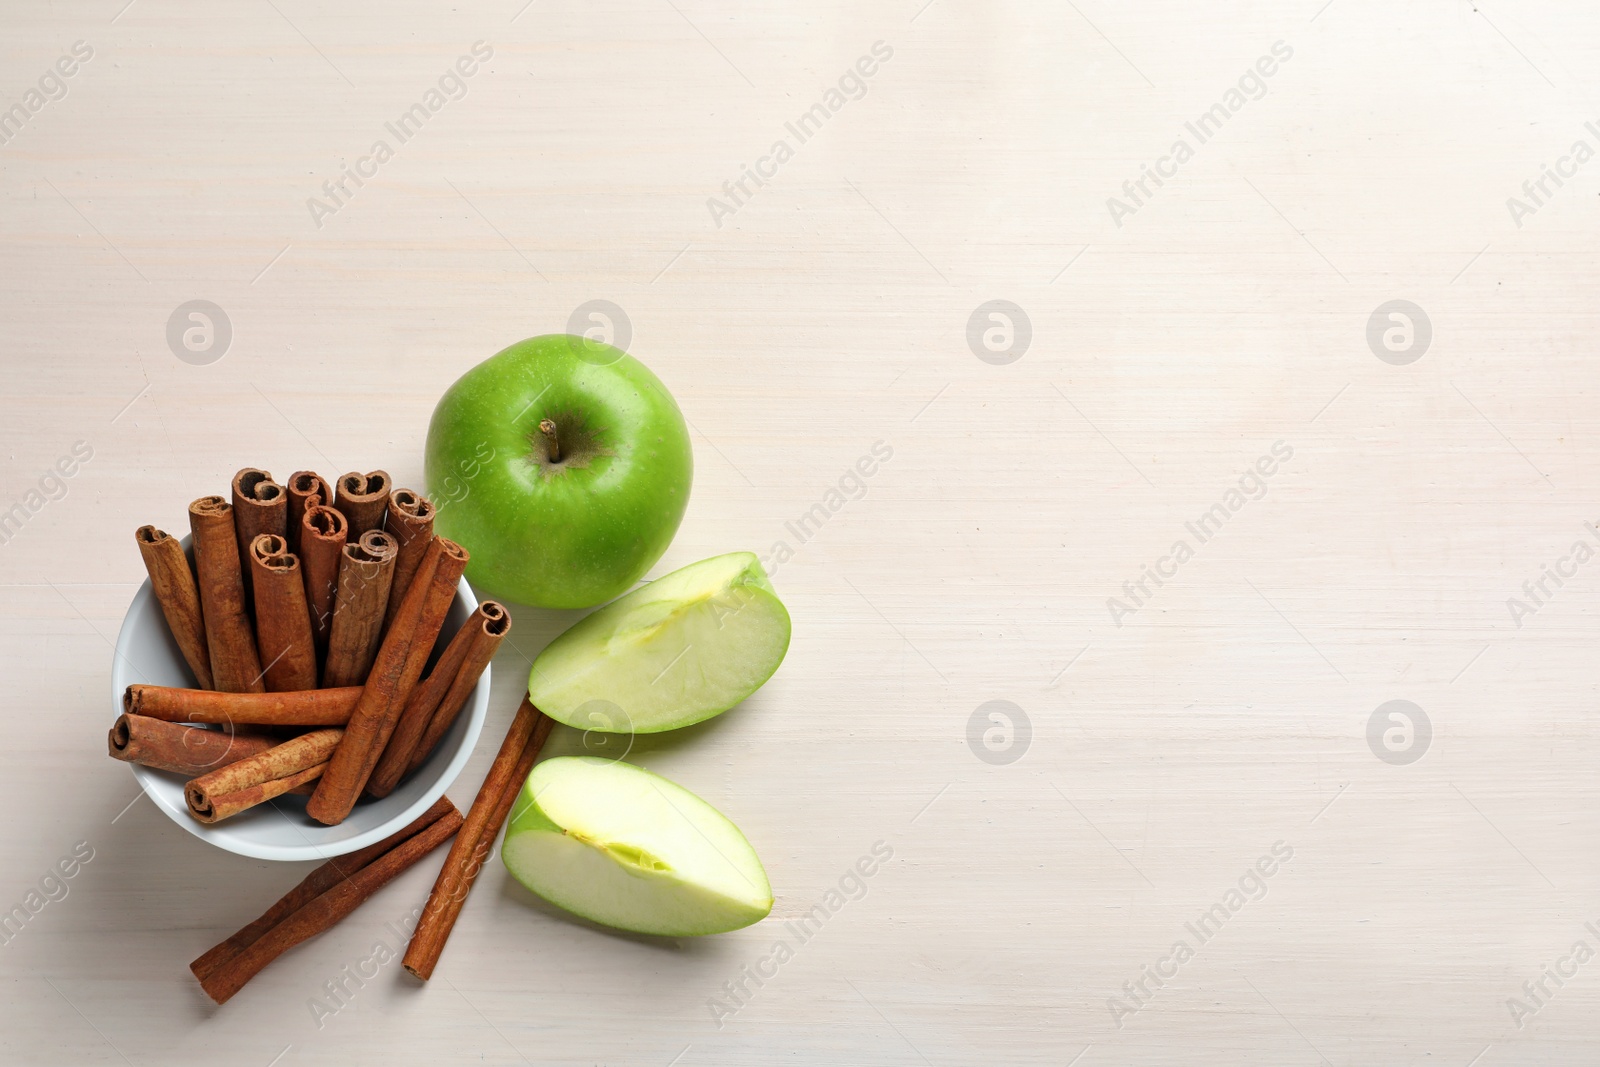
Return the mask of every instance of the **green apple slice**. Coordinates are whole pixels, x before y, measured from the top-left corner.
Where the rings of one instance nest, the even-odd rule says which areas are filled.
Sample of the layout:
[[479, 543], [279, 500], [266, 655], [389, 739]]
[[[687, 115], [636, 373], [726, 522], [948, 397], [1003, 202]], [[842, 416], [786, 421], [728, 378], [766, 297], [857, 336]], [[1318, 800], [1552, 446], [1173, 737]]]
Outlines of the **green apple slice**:
[[707, 559], [670, 573], [592, 613], [554, 640], [537, 658], [530, 673], [529, 693], [533, 703], [554, 720], [579, 729], [613, 733], [651, 733], [678, 728], [710, 718], [736, 705], [764, 684], [781, 663], [790, 641], [791, 620], [754, 553], [736, 552]]
[[724, 815], [685, 788], [639, 767], [592, 757], [556, 757], [536, 765], [517, 799], [502, 848], [503, 862], [512, 875], [539, 896], [567, 910], [601, 924], [655, 935], [690, 936], [724, 932], [753, 924], [768, 915], [774, 901], [765, 871], [749, 842]]

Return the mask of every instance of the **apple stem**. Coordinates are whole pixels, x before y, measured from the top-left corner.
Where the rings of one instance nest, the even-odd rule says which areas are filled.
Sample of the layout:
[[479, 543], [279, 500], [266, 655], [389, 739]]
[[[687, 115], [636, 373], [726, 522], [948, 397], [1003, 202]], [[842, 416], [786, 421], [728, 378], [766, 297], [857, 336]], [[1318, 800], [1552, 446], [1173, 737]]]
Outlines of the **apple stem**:
[[550, 462], [555, 463], [559, 462], [561, 458], [556, 426], [552, 420], [547, 418], [540, 420], [539, 429], [548, 442], [548, 455]]

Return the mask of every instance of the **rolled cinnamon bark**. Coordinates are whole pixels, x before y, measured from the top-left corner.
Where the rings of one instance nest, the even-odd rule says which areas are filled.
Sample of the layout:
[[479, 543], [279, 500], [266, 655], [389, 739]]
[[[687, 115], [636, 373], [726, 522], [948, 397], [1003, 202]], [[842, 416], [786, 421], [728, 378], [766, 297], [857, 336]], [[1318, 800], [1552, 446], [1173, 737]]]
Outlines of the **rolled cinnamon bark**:
[[390, 597], [398, 547], [392, 535], [379, 530], [368, 530], [354, 543], [347, 543], [342, 551], [328, 650], [323, 672], [323, 684], [330, 687], [363, 684], [381, 640], [383, 622]]
[[287, 485], [288, 504], [287, 511], [287, 538], [292, 554], [300, 554], [300, 531], [306, 510], [312, 506], [329, 503], [332, 498], [332, 493], [325, 481], [314, 471], [297, 471], [290, 479]]
[[436, 510], [431, 502], [413, 490], [400, 488], [392, 492], [385, 522], [387, 530], [394, 536], [400, 548], [396, 561], [388, 608], [384, 620], [385, 629], [390, 625], [411, 582], [432, 537]]
[[455, 633], [437, 660], [431, 672], [412, 689], [367, 786], [367, 794], [380, 798], [390, 793], [409, 767], [409, 759], [433, 714], [470, 651], [474, 624], [481, 619], [483, 610], [481, 606]]
[[205, 496], [193, 502], [189, 508], [198, 586], [214, 685], [220, 692], [264, 692], [264, 684], [251, 623], [245, 611], [241, 562], [230, 504], [219, 496]]
[[345, 735], [306, 810], [312, 819], [334, 826], [346, 818], [369, 780], [428, 657], [470, 554], [450, 540], [435, 537], [396, 617], [382, 643]]
[[[510, 619], [503, 606], [496, 601], [484, 601], [455, 634], [426, 680], [414, 688], [367, 786], [369, 795], [380, 798], [391, 793], [403, 776], [420, 764], [456, 715], [509, 626]], [[436, 717], [447, 715], [447, 720], [426, 747], [422, 747]], [[453, 709], [447, 709], [448, 697], [460, 688], [459, 701]], [[491, 640], [485, 637], [486, 630], [496, 633]], [[465, 685], [458, 684], [467, 676], [471, 676]], [[473, 664], [475, 651], [479, 660]]]
[[[238, 471], [232, 483], [232, 498], [233, 518], [241, 562], [248, 559], [251, 545], [258, 535], [271, 534], [281, 537], [286, 535], [288, 497], [284, 487], [274, 482], [269, 472], [251, 467]], [[241, 570], [247, 608], [253, 604], [253, 574], [247, 564]]]
[[212, 824], [271, 799], [320, 776], [344, 731], [338, 727], [312, 731], [191, 780], [185, 787], [185, 798], [191, 815], [202, 823]]
[[388, 506], [392, 484], [387, 472], [379, 470], [363, 475], [358, 472], [349, 472], [339, 477], [336, 484], [337, 494], [334, 506], [344, 515], [349, 525], [350, 540], [369, 530], [383, 528], [385, 513]]
[[465, 662], [456, 675], [412, 753], [407, 773], [415, 770], [425, 761], [452, 726], [511, 627], [511, 617], [498, 602], [488, 601], [484, 605], [501, 609], [498, 617], [490, 613], [474, 631], [472, 644]]
[[447, 797], [441, 797], [419, 818], [398, 832], [370, 846], [332, 859], [318, 867], [254, 921], [208, 951], [191, 963], [191, 969], [202, 982], [220, 966], [239, 954], [284, 919], [416, 834], [452, 812], [460, 813]]
[[229, 693], [138, 684], [126, 688], [123, 700], [123, 712], [180, 723], [242, 724], [280, 726], [341, 726], [347, 723], [362, 691], [359, 687], [268, 693]]
[[320, 763], [286, 776], [251, 785], [227, 794], [213, 793], [205, 794], [185, 792], [191, 816], [201, 823], [210, 825], [288, 793], [304, 792], [325, 770], [326, 763]]
[[301, 526], [301, 560], [313, 635], [319, 657], [325, 655], [331, 631], [332, 615], [335, 607], [337, 580], [342, 552], [348, 538], [348, 527], [344, 515], [328, 505], [313, 505], [306, 510]]
[[440, 871], [402, 961], [404, 968], [420, 980], [429, 980], [466, 899], [553, 725], [529, 700], [525, 697]]
[[147, 525], [136, 530], [136, 540], [150, 579], [152, 589], [171, 633], [200, 688], [213, 689], [213, 685], [202, 610], [197, 583], [186, 554], [177, 539], [153, 526]]
[[317, 663], [299, 558], [287, 552], [286, 539], [276, 534], [262, 534], [251, 543], [249, 551], [250, 567], [254, 577], [256, 633], [260, 660], [264, 665], [265, 689], [270, 692], [317, 689]]
[[470, 556], [467, 550], [455, 542], [444, 538], [436, 538], [442, 545], [443, 551], [436, 568], [431, 574], [416, 638], [408, 649], [399, 703], [402, 708], [417, 683], [433, 652], [439, 632], [458, 591], [458, 585]]
[[[219, 1004], [226, 1001], [257, 973], [286, 950], [332, 927], [385, 885], [459, 831], [463, 819], [456, 807], [443, 798], [424, 816], [383, 844], [396, 843], [346, 875], [352, 865], [350, 857], [339, 857], [318, 869], [255, 923], [190, 964], [206, 993]], [[247, 937], [253, 930], [255, 935], [234, 951], [225, 951], [232, 941]], [[322, 883], [332, 883], [313, 896], [312, 892]], [[274, 911], [280, 912], [275, 921], [267, 922]]]
[[265, 751], [279, 743], [280, 739], [252, 734], [226, 732], [179, 724], [138, 714], [125, 714], [118, 717], [108, 734], [108, 751], [113, 758], [183, 775], [188, 778], [193, 778]]

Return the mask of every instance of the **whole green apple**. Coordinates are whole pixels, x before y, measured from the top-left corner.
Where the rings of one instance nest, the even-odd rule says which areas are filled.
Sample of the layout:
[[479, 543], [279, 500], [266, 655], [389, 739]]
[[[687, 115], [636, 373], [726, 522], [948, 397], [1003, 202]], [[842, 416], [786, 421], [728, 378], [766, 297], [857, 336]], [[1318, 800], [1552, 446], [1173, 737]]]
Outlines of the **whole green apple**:
[[684, 418], [668, 390], [645, 365], [618, 349], [584, 337], [548, 334], [514, 344], [468, 371], [449, 388], [433, 411], [425, 448], [425, 471], [431, 499], [438, 509], [435, 531], [463, 545], [472, 554], [466, 576], [494, 596], [550, 608], [584, 608], [612, 599], [630, 588], [665, 552], [685, 512], [692, 482], [693, 458]]

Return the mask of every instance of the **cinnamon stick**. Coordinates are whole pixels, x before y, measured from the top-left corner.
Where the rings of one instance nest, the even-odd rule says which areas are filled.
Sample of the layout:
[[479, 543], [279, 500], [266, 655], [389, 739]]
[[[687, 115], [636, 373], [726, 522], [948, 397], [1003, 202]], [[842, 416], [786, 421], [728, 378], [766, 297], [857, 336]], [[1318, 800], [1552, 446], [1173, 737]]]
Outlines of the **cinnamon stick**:
[[189, 510], [199, 593], [215, 689], [226, 692], [264, 692], [264, 683], [250, 622], [245, 612], [241, 562], [230, 504], [219, 496], [205, 496], [191, 503]]
[[[245, 467], [238, 472], [232, 482], [232, 509], [239, 554], [242, 561], [248, 559], [251, 545], [260, 534], [286, 535], [288, 496], [283, 487], [272, 480], [268, 471]], [[253, 602], [253, 575], [249, 566], [244, 565], [242, 575], [246, 606]]]
[[302, 519], [300, 537], [302, 568], [314, 639], [319, 657], [325, 654], [331, 630], [332, 615], [334, 610], [338, 572], [343, 548], [348, 538], [348, 527], [344, 516], [334, 508], [323, 504], [308, 507]]
[[315, 471], [299, 471], [294, 473], [287, 484], [288, 503], [287, 512], [287, 538], [292, 554], [300, 554], [300, 533], [305, 512], [309, 507], [330, 502], [333, 494], [325, 482]]
[[202, 982], [223, 963], [237, 955], [287, 916], [301, 908], [340, 882], [350, 877], [376, 859], [456, 809], [447, 797], [441, 796], [426, 812], [411, 824], [382, 840], [359, 850], [332, 859], [318, 867], [254, 921], [212, 948], [191, 963], [191, 969]]
[[226, 732], [179, 724], [136, 714], [125, 714], [118, 717], [108, 734], [108, 751], [113, 758], [183, 775], [187, 778], [194, 778], [238, 760], [249, 758], [276, 745], [279, 739], [251, 734]]
[[440, 871], [402, 962], [405, 969], [419, 979], [429, 980], [467, 897], [554, 723], [525, 697]]
[[227, 794], [186, 794], [190, 814], [203, 824], [210, 825], [288, 793], [303, 793], [323, 772], [327, 764], [323, 762], [279, 778], [255, 784]]
[[436, 509], [429, 500], [412, 490], [400, 488], [394, 490], [390, 498], [385, 527], [395, 538], [399, 546], [388, 608], [384, 621], [385, 628], [391, 624], [404, 594], [411, 582], [432, 537]]
[[363, 475], [358, 472], [345, 473], [337, 479], [337, 494], [334, 505], [347, 519], [352, 540], [368, 530], [382, 529], [392, 486], [388, 473], [380, 470]]
[[261, 534], [251, 544], [249, 550], [250, 568], [254, 577], [256, 634], [260, 660], [264, 665], [264, 682], [267, 692], [277, 692], [316, 689], [317, 685], [316, 657], [299, 558], [288, 552], [286, 540], [277, 534]]
[[429, 721], [411, 756], [407, 772], [415, 771], [426, 760], [454, 723], [511, 628], [511, 616], [497, 601], [486, 601], [485, 606], [499, 609], [499, 614], [488, 614], [474, 632], [473, 641], [466, 660]]
[[129, 685], [123, 697], [123, 712], [180, 723], [246, 724], [281, 726], [341, 726], [347, 723], [362, 691], [359, 687], [266, 693], [229, 693], [139, 684]]
[[405, 672], [399, 704], [403, 706], [420, 678], [433, 652], [438, 635], [451, 606], [457, 596], [459, 583], [469, 558], [468, 551], [455, 542], [444, 538], [436, 538], [443, 547], [443, 553], [429, 581], [417, 637], [410, 645], [405, 663]]
[[153, 593], [171, 632], [198, 685], [205, 689], [213, 688], [202, 610], [197, 583], [186, 554], [177, 539], [153, 526], [145, 525], [136, 530], [136, 541], [149, 576]]
[[[463, 671], [472, 672], [472, 681], [462, 692], [462, 702], [488, 660], [474, 667], [468, 666], [477, 637], [492, 620], [498, 625], [502, 636], [509, 623], [509, 617], [499, 602], [485, 601], [457, 631], [427, 678], [412, 690], [380, 759], [367, 785], [367, 794], [380, 799], [392, 792], [403, 776], [421, 762], [415, 758], [421, 740], [429, 728], [432, 720]], [[449, 714], [452, 721], [460, 705]]]
[[386, 610], [392, 595], [391, 586], [398, 550], [396, 538], [380, 530], [368, 530], [354, 543], [347, 543], [342, 550], [334, 610], [322, 683], [327, 686], [359, 685], [364, 682], [378, 648]]
[[[463, 819], [453, 804], [441, 798], [447, 810], [435, 816], [436, 807], [403, 831], [397, 843], [346, 875], [347, 867], [337, 866], [346, 856], [329, 862], [334, 875], [324, 875], [321, 867], [267, 913], [296, 898], [272, 923], [259, 930], [256, 936], [231, 954], [207, 953], [190, 965], [205, 992], [220, 1005], [231, 997], [271, 961], [294, 946], [332, 927], [388, 883], [458, 831]], [[307, 883], [332, 881], [327, 888], [308, 899]], [[235, 937], [239, 937], [266, 920], [266, 915]]]
[[346, 733], [306, 810], [310, 817], [333, 826], [347, 817], [370, 777], [425, 664], [469, 556], [465, 549], [449, 540], [435, 536], [389, 632], [384, 637], [356, 708], [352, 713]]
[[412, 689], [388, 742], [367, 786], [369, 795], [380, 798], [389, 794], [408, 769], [410, 756], [471, 648], [474, 624], [482, 619], [486, 609], [482, 604], [454, 634], [427, 677]]
[[326, 728], [309, 732], [253, 755], [194, 778], [185, 786], [185, 799], [191, 815], [202, 823], [212, 824], [285, 793], [320, 776], [329, 757], [344, 733], [341, 728]]

